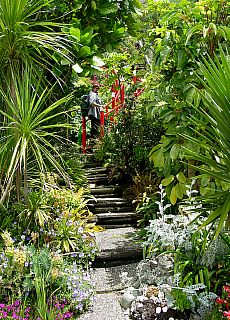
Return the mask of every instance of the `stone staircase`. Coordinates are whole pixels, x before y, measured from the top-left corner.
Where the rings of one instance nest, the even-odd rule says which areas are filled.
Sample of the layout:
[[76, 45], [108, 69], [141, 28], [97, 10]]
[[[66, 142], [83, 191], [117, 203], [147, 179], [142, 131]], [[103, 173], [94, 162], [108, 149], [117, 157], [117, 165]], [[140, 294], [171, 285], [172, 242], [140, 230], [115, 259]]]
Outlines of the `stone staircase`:
[[124, 320], [125, 317], [119, 303], [121, 291], [128, 287], [128, 283], [124, 284], [121, 280], [122, 273], [127, 273], [129, 277], [134, 276], [136, 271], [136, 267], [138, 263], [142, 258], [142, 248], [139, 243], [135, 243], [134, 238], [136, 231], [136, 226], [138, 217], [130, 201], [123, 196], [122, 188], [118, 185], [114, 185], [109, 182], [107, 169], [100, 166], [95, 160], [93, 156], [86, 155], [88, 159], [85, 164], [85, 168], [91, 192], [94, 198], [88, 204], [89, 208], [95, 215], [97, 225], [103, 226], [104, 230], [96, 234], [96, 240], [99, 250], [99, 254], [93, 266], [92, 278], [95, 284], [96, 294], [95, 300], [90, 310], [79, 319], [84, 320]]

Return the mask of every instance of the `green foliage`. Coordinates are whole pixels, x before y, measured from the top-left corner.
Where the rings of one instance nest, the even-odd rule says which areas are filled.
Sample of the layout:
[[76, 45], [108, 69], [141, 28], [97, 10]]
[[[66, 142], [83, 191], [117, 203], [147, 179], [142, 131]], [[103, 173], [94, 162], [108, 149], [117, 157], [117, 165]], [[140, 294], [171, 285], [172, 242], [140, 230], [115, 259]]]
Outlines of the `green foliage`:
[[148, 159], [148, 154], [153, 141], [157, 142], [160, 132], [160, 126], [151, 122], [146, 111], [142, 106], [135, 103], [135, 102], [131, 100], [126, 103], [125, 108], [121, 110], [116, 121], [116, 125], [113, 126], [111, 131], [106, 134], [99, 146], [95, 156], [100, 160], [102, 160], [118, 167], [123, 168], [124, 172], [133, 175], [136, 173], [147, 170], [150, 166]]
[[[202, 143], [196, 144], [184, 138], [184, 135], [198, 137], [198, 132], [203, 133], [204, 127], [208, 122], [196, 109], [203, 106], [205, 101], [204, 85], [202, 81], [202, 71], [197, 64], [203, 57], [209, 53], [213, 59], [215, 53], [219, 54], [218, 43], [228, 43], [228, 10], [226, 2], [218, 1], [209, 1], [193, 3], [189, 1], [164, 3], [160, 2], [148, 1], [148, 10], [143, 19], [143, 32], [148, 35], [144, 40], [140, 37], [139, 43], [141, 53], [145, 55], [146, 65], [145, 82], [146, 88], [142, 100], [151, 112], [156, 121], [161, 121], [164, 131], [160, 143], [152, 148], [150, 159], [154, 164], [159, 177], [168, 181], [174, 177], [166, 190], [172, 204], [178, 202], [187, 194], [183, 184], [177, 183], [176, 178], [178, 173], [182, 172], [188, 179], [196, 174], [195, 169], [188, 167], [187, 163], [197, 165], [193, 160], [186, 158], [184, 148], [188, 148], [194, 153], [202, 153]], [[201, 186], [201, 192], [210, 195], [213, 191], [213, 178], [206, 185]], [[192, 121], [193, 116], [196, 120]]]
[[172, 289], [171, 294], [175, 300], [175, 307], [179, 310], [183, 312], [183, 311], [191, 309], [191, 303], [188, 301], [186, 293], [180, 289]]
[[33, 192], [29, 195], [29, 199], [33, 199], [33, 203], [29, 207], [24, 204], [17, 203], [6, 208], [6, 213], [2, 211], [1, 216], [4, 217], [4, 214], [12, 215], [12, 220], [4, 222], [4, 230], [10, 229], [16, 243], [32, 244], [41, 248], [44, 244], [48, 244], [50, 249], [57, 250], [70, 256], [78, 257], [81, 264], [87, 266], [90, 260], [94, 260], [97, 253], [93, 232], [101, 231], [101, 228], [90, 222], [93, 216], [91, 212], [87, 209], [86, 205], [89, 198], [85, 189], [82, 188], [77, 191], [69, 190], [58, 190], [52, 189], [42, 194]]
[[[91, 1], [85, 0], [76, 0], [70, 1], [54, 0], [47, 6], [48, 12], [43, 15], [68, 23], [68, 27], [64, 28], [66, 32], [68, 32], [73, 43], [72, 47], [75, 54], [76, 60], [78, 66], [77, 73], [85, 74], [92, 73], [92, 66], [94, 67], [93, 72], [97, 72], [98, 67], [94, 57], [101, 57], [101, 53], [110, 52], [117, 49], [126, 36], [130, 34], [135, 35], [139, 27], [139, 19], [137, 13], [141, 13], [141, 2], [137, 0], [120, 1], [114, 0], [110, 1], [102, 0], [95, 0]], [[63, 61], [65, 59], [57, 58], [59, 62]]]

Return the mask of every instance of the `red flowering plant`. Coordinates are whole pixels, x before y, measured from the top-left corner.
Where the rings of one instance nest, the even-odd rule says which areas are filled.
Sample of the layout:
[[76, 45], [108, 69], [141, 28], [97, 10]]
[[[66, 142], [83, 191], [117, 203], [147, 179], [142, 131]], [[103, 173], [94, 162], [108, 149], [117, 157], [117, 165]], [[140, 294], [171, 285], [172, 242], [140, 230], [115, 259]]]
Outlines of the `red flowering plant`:
[[223, 319], [227, 319], [230, 320], [230, 285], [225, 285], [223, 288], [222, 293], [222, 297], [218, 297], [216, 300], [216, 304], [218, 305], [219, 312], [222, 314], [223, 318]]

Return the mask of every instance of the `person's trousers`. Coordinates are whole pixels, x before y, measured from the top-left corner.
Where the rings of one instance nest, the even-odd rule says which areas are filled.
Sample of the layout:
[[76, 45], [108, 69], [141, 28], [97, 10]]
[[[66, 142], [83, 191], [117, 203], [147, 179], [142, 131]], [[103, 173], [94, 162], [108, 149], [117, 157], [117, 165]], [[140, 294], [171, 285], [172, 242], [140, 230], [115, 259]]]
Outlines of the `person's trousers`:
[[99, 133], [100, 119], [95, 118], [95, 117], [90, 116], [91, 124], [91, 138], [95, 138], [98, 137]]

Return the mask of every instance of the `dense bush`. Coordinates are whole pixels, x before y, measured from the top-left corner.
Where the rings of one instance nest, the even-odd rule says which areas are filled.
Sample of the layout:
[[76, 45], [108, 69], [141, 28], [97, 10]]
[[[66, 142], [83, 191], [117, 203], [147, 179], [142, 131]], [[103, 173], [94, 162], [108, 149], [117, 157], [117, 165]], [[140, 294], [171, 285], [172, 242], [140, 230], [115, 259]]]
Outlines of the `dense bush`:
[[96, 152], [96, 158], [113, 167], [120, 168], [121, 172], [130, 176], [134, 176], [139, 173], [150, 172], [152, 168], [149, 161], [149, 154], [152, 144], [158, 143], [162, 130], [161, 125], [152, 121], [152, 119], [143, 106], [133, 99], [130, 98], [126, 103], [125, 107], [121, 109], [119, 113], [115, 118], [115, 122], [111, 124], [108, 124], [106, 135], [104, 137], [98, 144]]

